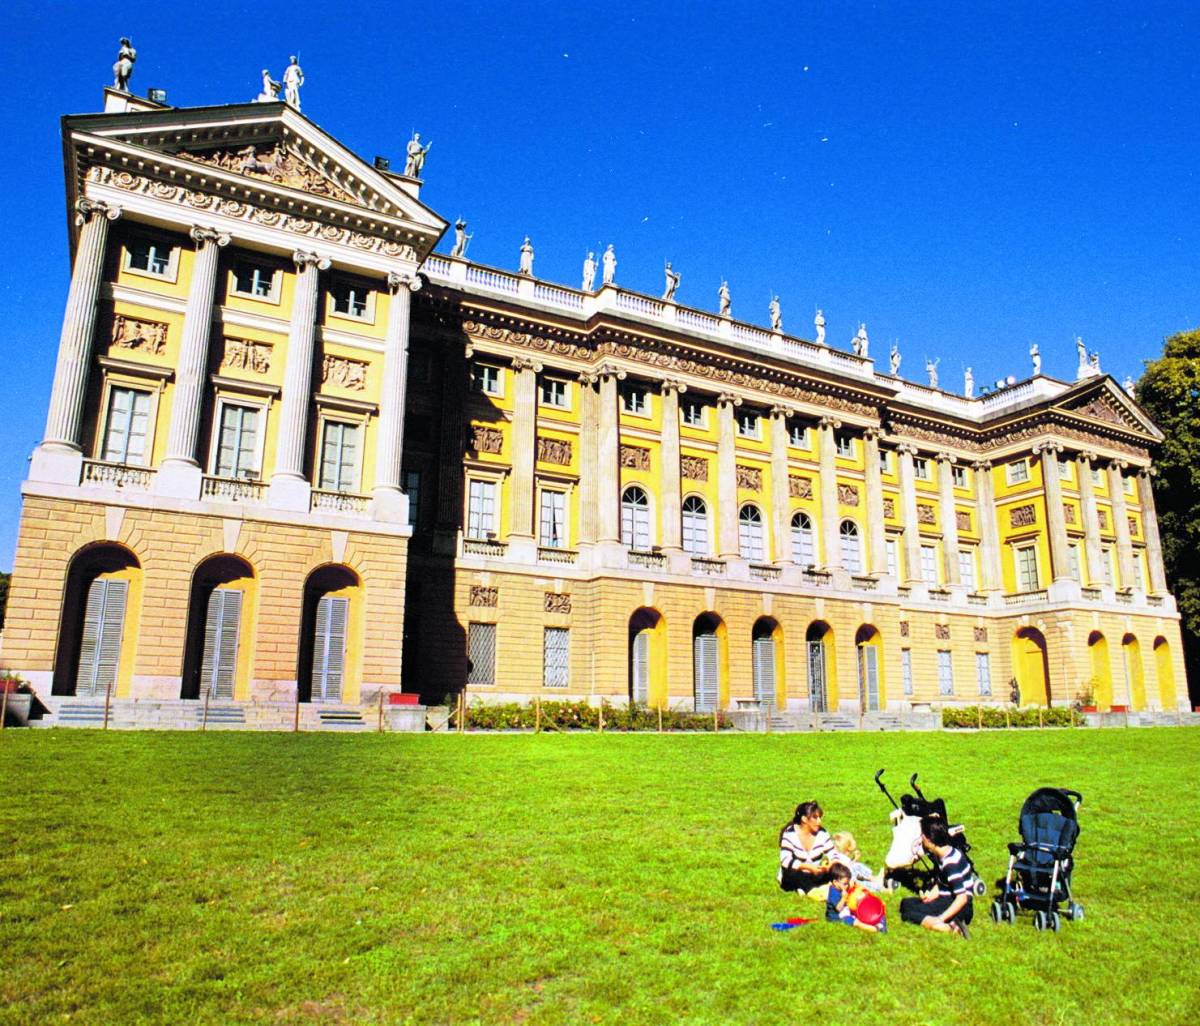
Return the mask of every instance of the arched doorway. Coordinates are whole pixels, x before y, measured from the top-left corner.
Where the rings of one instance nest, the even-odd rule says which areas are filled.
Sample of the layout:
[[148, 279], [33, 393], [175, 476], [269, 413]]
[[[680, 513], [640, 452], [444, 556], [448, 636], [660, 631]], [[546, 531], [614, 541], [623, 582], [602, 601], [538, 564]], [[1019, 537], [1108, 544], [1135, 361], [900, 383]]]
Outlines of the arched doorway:
[[665, 708], [668, 702], [666, 667], [666, 625], [661, 613], [651, 608], [643, 607], [636, 610], [630, 618], [628, 628], [628, 663], [629, 697], [632, 702], [653, 707]]
[[831, 627], [822, 620], [811, 623], [806, 632], [806, 659], [807, 663], [810, 709], [815, 712], [825, 712], [837, 706], [838, 696], [834, 642], [834, 635]]
[[1046, 642], [1042, 633], [1034, 627], [1025, 627], [1017, 630], [1011, 645], [1013, 670], [1018, 682], [1022, 704], [1051, 705], [1051, 693]]
[[695, 711], [712, 711], [720, 707], [726, 687], [727, 669], [726, 626], [719, 616], [711, 613], [702, 613], [693, 623], [693, 676], [694, 705]]
[[1177, 693], [1173, 666], [1169, 646], [1165, 638], [1160, 636], [1155, 639], [1153, 647], [1157, 680], [1161, 705], [1164, 710], [1176, 710], [1179, 705], [1179, 698]]
[[1088, 638], [1090, 671], [1091, 677], [1090, 682], [1097, 708], [1108, 711], [1112, 703], [1112, 678], [1109, 648], [1105, 637], [1100, 631], [1093, 631]]
[[207, 558], [198, 565], [194, 573], [191, 587], [181, 683], [181, 698], [226, 700], [247, 698], [257, 584], [252, 566], [240, 556], [221, 554]]
[[337, 703], [356, 700], [361, 657], [361, 622], [360, 581], [354, 571], [343, 565], [328, 565], [313, 571], [305, 582], [303, 602], [297, 677], [299, 701]]
[[1145, 681], [1139, 642], [1133, 634], [1126, 634], [1122, 641], [1122, 651], [1129, 706], [1132, 711], [1145, 709]]
[[73, 557], [67, 574], [52, 685], [53, 695], [85, 697], [114, 696], [127, 694], [131, 680], [141, 598], [142, 572], [138, 560], [130, 550], [112, 543], [103, 543], [85, 547]]
[[859, 701], [861, 711], [878, 711], [884, 706], [882, 671], [882, 642], [880, 632], [871, 625], [862, 625], [856, 633], [855, 642], [857, 653]]
[[784, 676], [783, 632], [779, 623], [774, 618], [763, 616], [756, 621], [752, 630], [752, 664], [754, 697], [759, 701], [764, 711], [770, 712], [777, 708], [786, 708], [786, 687]]

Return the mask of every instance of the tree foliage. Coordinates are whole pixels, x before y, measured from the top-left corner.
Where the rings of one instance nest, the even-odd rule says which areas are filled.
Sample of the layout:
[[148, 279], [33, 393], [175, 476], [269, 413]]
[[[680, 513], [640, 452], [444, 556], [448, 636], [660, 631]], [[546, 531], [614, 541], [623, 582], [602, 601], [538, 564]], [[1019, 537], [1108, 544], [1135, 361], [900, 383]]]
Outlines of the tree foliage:
[[1134, 392], [1139, 403], [1163, 431], [1166, 436], [1154, 462], [1158, 472], [1154, 488], [1166, 572], [1181, 613], [1190, 692], [1195, 703], [1200, 690], [1200, 329], [1168, 337], [1161, 358], [1147, 363], [1146, 369]]

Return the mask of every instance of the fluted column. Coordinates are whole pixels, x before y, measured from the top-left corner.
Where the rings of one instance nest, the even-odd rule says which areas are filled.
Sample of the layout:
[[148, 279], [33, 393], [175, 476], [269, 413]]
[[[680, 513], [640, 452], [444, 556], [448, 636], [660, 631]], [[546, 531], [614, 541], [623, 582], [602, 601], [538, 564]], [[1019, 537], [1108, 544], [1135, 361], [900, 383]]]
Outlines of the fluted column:
[[1157, 472], [1154, 467], [1142, 467], [1138, 474], [1138, 489], [1143, 521], [1143, 530], [1146, 543], [1151, 594], [1160, 595], [1166, 593], [1167, 588], [1160, 535], [1158, 525], [1152, 482], [1152, 478]]
[[739, 555], [736, 467], [736, 453], [734, 409], [741, 404], [741, 398], [723, 392], [718, 398], [718, 549], [718, 555], [722, 558], [733, 558]]
[[[514, 411], [512, 423], [512, 436], [509, 532], [508, 539], [510, 546], [532, 545], [534, 541], [534, 485], [536, 458], [537, 376], [542, 370], [542, 364], [518, 354], [512, 361], [514, 384]], [[517, 556], [533, 554], [514, 552]]]
[[919, 527], [916, 498], [914, 460], [917, 450], [915, 446], [905, 443], [898, 446], [901, 501], [903, 515], [905, 560], [904, 577], [905, 583], [910, 585], [922, 583]]
[[1077, 459], [1077, 471], [1081, 503], [1081, 516], [1083, 521], [1085, 554], [1087, 569], [1087, 582], [1090, 587], [1101, 587], [1105, 585], [1105, 577], [1098, 510], [1092, 473], [1098, 457], [1091, 453], [1080, 453]]
[[771, 411], [772, 422], [771, 453], [771, 485], [773, 532], [775, 541], [774, 551], [776, 562], [794, 562], [790, 520], [790, 500], [788, 462], [788, 450], [789, 442], [787, 422], [791, 410], [781, 406], [774, 406]]
[[686, 385], [676, 380], [663, 380], [661, 384], [662, 409], [661, 478], [660, 515], [662, 546], [667, 553], [682, 552], [681, 529], [681, 488], [679, 395], [686, 390]]
[[579, 500], [580, 506], [580, 531], [578, 541], [581, 548], [590, 547], [595, 544], [598, 535], [599, 483], [598, 435], [599, 431], [597, 386], [599, 379], [595, 373], [588, 371], [579, 375], [581, 429], [579, 438], [580, 452]]
[[1002, 588], [1003, 578], [1001, 568], [999, 534], [997, 521], [992, 478], [992, 462], [984, 460], [972, 464], [975, 476], [978, 515], [980, 524], [981, 544], [981, 563], [982, 591], [996, 591]]
[[1034, 447], [1033, 452], [1040, 457], [1048, 527], [1053, 581], [1071, 580], [1068, 540], [1063, 505], [1058, 456], [1062, 449], [1061, 443], [1050, 441]]
[[[121, 215], [120, 207], [80, 198], [76, 206], [76, 223], [80, 228], [62, 327], [45, 433], [31, 468], [31, 477], [78, 484], [81, 423], [91, 362], [99, 294], [102, 278], [109, 224]], [[68, 459], [59, 465], [54, 453], [68, 455]]]
[[289, 331], [275, 469], [271, 479], [269, 502], [277, 507], [307, 511], [312, 487], [304, 476], [304, 460], [312, 387], [312, 374], [319, 289], [319, 272], [330, 267], [330, 260], [311, 252], [295, 251], [293, 258], [297, 271]]
[[1141, 582], [1135, 580], [1132, 553], [1132, 545], [1128, 522], [1127, 504], [1125, 500], [1123, 471], [1127, 465], [1125, 461], [1111, 460], [1108, 466], [1108, 483], [1116, 536], [1118, 560], [1120, 575], [1120, 584], [1121, 588], [1141, 587]]
[[618, 382], [625, 378], [625, 372], [609, 365], [598, 368], [599, 384], [598, 409], [598, 495], [599, 501], [598, 524], [598, 541], [603, 544], [619, 544], [621, 522], [620, 499], [620, 466], [619, 455], [620, 435]]
[[956, 508], [953, 487], [953, 475], [952, 468], [956, 460], [952, 453], [942, 452], [937, 455], [942, 530], [944, 574], [946, 582], [951, 586], [962, 585], [959, 561], [959, 546]]
[[421, 288], [420, 276], [390, 272], [387, 281], [390, 297], [388, 319], [386, 326], [382, 392], [381, 396], [372, 508], [373, 515], [380, 520], [401, 523], [408, 522], [408, 498], [402, 490], [402, 466], [407, 384], [407, 369], [411, 312], [411, 294]]
[[871, 575], [881, 575], [887, 573], [885, 517], [883, 499], [882, 473], [880, 463], [880, 430], [876, 428], [867, 428], [864, 433], [867, 524], [867, 532], [869, 549], [867, 566]]

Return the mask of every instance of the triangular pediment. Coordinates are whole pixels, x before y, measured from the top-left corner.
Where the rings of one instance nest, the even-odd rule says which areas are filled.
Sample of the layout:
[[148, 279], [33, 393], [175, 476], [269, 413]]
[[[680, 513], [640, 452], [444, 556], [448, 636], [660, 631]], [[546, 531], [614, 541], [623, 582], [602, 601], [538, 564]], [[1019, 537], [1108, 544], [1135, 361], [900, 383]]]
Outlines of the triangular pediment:
[[371, 207], [349, 192], [327, 171], [312, 166], [299, 154], [280, 141], [258, 143], [252, 142], [236, 147], [220, 147], [205, 151], [182, 150], [177, 154], [187, 159], [259, 180], [297, 189], [303, 192], [361, 206]]
[[1066, 393], [1054, 405], [1054, 409], [1081, 419], [1110, 426], [1161, 440], [1162, 434], [1126, 393], [1108, 376], [1076, 386]]

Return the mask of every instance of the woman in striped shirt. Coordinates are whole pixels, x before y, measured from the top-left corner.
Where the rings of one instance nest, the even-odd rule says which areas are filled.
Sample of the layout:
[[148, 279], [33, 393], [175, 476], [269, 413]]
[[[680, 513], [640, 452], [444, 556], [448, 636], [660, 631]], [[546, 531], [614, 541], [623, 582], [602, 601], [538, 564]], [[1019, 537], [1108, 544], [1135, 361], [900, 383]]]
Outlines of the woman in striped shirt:
[[972, 865], [962, 851], [952, 845], [947, 823], [939, 817], [927, 821], [923, 826], [922, 844], [935, 860], [941, 881], [938, 890], [923, 897], [911, 897], [901, 900], [900, 911], [902, 920], [934, 931], [955, 933], [964, 938], [969, 937], [968, 926], [973, 917], [972, 889], [976, 878]]
[[806, 801], [797, 806], [793, 818], [780, 832], [780, 867], [777, 878], [782, 890], [808, 892], [829, 882], [828, 866], [824, 864], [835, 850], [831, 837], [822, 827], [823, 811], [817, 801]]

